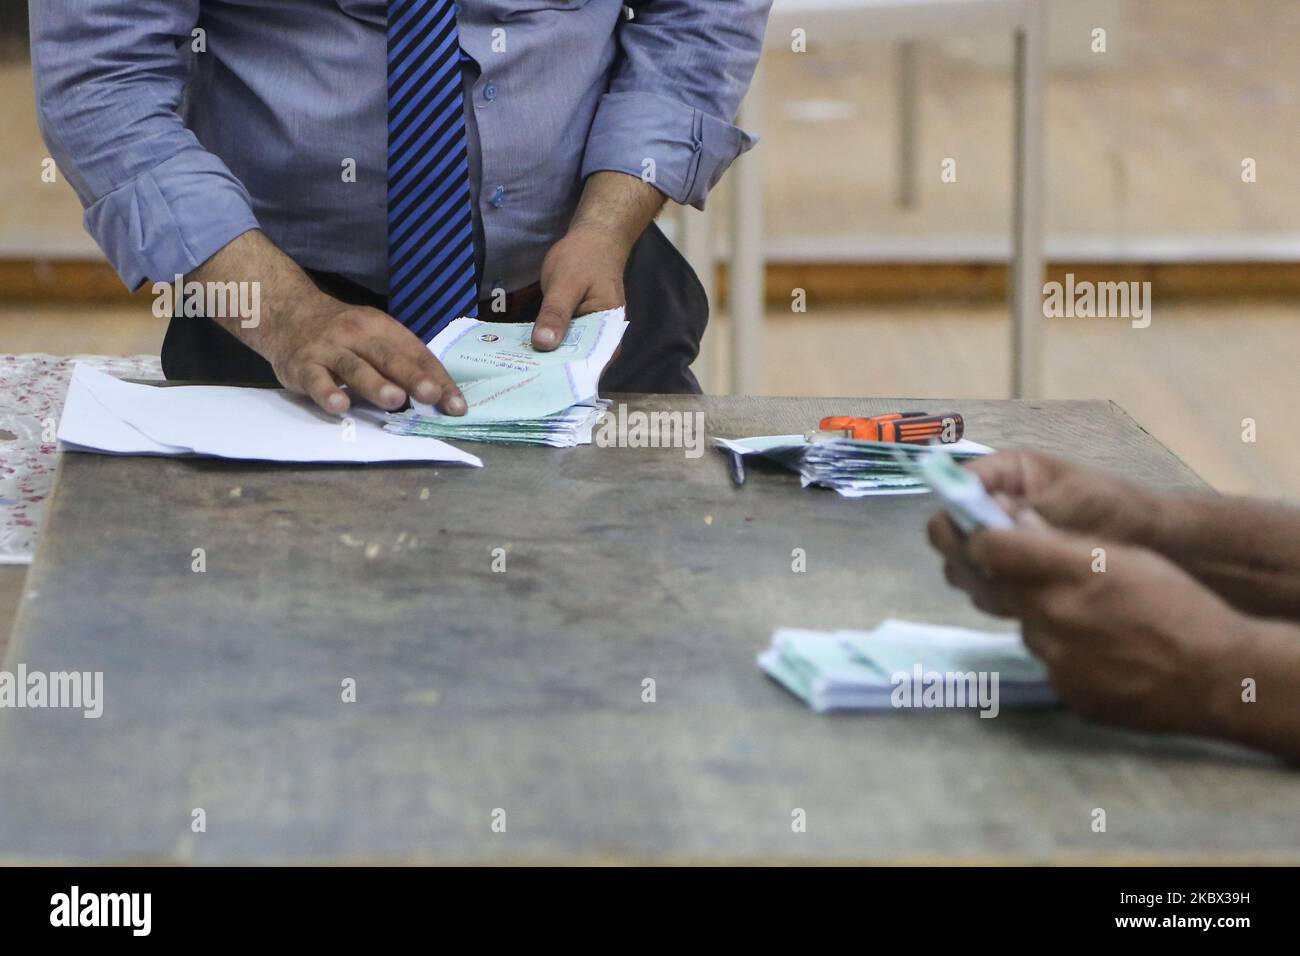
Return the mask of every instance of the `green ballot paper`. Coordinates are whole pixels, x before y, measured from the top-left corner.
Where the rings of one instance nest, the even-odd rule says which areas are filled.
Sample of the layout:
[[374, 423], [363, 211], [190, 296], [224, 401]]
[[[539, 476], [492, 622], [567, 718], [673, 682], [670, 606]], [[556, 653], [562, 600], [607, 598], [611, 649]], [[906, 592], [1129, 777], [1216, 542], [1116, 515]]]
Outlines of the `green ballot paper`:
[[1049, 706], [1057, 702], [1042, 663], [1031, 655], [1018, 634], [989, 632], [888, 619], [870, 631], [844, 630], [829, 632], [782, 628], [773, 633], [771, 645], [757, 657], [762, 670], [816, 711], [978, 708], [985, 717], [995, 717], [1001, 707], [1018, 708]]
[[961, 467], [941, 445], [930, 445], [920, 456], [910, 459], [900, 457], [900, 463], [928, 485], [944, 502], [947, 511], [958, 526], [966, 533], [988, 528], [1002, 530], [1013, 527], [1013, 520], [987, 492], [979, 478], [972, 472]]
[[429, 345], [460, 388], [469, 406], [465, 416], [446, 416], [432, 406], [414, 403], [410, 410], [389, 415], [386, 430], [401, 434], [513, 444], [546, 444], [562, 447], [590, 443], [592, 429], [605, 408], [598, 395], [598, 381], [628, 327], [622, 308], [575, 318], [561, 344], [552, 352], [539, 352], [531, 346], [533, 323], [491, 323], [463, 317], [452, 322]]
[[[740, 458], [751, 456], [773, 461], [799, 474], [803, 485], [829, 488], [846, 497], [917, 494], [926, 493], [931, 487], [913, 463], [917, 457], [928, 454], [928, 446], [845, 439], [812, 442], [806, 435], [760, 436], [738, 439], [714, 438], [715, 445]], [[992, 452], [990, 447], [963, 438], [960, 442], [943, 446], [947, 452], [962, 460]]]

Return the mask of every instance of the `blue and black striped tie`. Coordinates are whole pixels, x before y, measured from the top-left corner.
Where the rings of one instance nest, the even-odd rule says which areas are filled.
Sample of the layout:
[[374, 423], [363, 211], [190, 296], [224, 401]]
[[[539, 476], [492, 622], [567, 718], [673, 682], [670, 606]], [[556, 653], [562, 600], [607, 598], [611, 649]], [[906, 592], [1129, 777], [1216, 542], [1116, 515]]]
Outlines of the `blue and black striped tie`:
[[478, 282], [476, 271], [456, 5], [452, 0], [390, 0], [388, 27], [388, 244], [390, 314], [427, 342], [456, 317], [477, 315]]

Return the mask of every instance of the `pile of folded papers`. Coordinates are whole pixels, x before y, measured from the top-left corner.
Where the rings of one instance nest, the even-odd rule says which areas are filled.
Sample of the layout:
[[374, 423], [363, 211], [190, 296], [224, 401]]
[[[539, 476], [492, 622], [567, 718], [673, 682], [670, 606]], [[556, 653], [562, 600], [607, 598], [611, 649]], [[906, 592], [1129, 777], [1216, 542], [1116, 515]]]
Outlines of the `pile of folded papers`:
[[965, 707], [996, 715], [997, 709], [1051, 705], [1057, 701], [1041, 662], [1028, 651], [1018, 634], [989, 632], [889, 619], [870, 631], [846, 630], [827, 632], [782, 628], [773, 633], [771, 646], [757, 657], [761, 669], [816, 711], [851, 709], [879, 710]]
[[479, 458], [436, 439], [409, 439], [390, 434], [382, 428], [382, 412], [372, 407], [354, 406], [344, 419], [323, 413], [308, 398], [278, 389], [213, 386], [160, 387], [123, 381], [80, 362], [73, 369], [57, 434], [65, 450], [129, 455], [196, 456], [297, 463], [330, 463], [423, 462], [482, 466]]
[[628, 327], [622, 308], [575, 318], [563, 342], [552, 352], [538, 352], [531, 347], [532, 323], [490, 323], [467, 318], [456, 319], [431, 342], [429, 346], [461, 389], [469, 407], [465, 416], [449, 416], [430, 406], [417, 404], [407, 411], [389, 414], [386, 428], [390, 433], [456, 440], [563, 447], [592, 443], [592, 432], [608, 404], [598, 398], [598, 381]]
[[557, 414], [538, 418], [496, 422], [460, 422], [449, 416], [431, 415], [410, 411], [391, 414], [385, 429], [393, 434], [506, 444], [541, 445], [564, 448], [591, 443], [593, 431], [609, 403], [603, 400], [575, 403]]
[[[929, 486], [918, 476], [911, 460], [925, 454], [929, 446], [896, 442], [891, 443], [848, 439], [817, 440], [801, 435], [781, 435], [734, 439], [715, 439], [716, 444], [730, 453], [744, 457], [759, 457], [779, 463], [801, 476], [802, 485], [830, 488], [847, 497], [925, 493]], [[963, 439], [942, 446], [957, 462], [993, 452], [988, 446]]]

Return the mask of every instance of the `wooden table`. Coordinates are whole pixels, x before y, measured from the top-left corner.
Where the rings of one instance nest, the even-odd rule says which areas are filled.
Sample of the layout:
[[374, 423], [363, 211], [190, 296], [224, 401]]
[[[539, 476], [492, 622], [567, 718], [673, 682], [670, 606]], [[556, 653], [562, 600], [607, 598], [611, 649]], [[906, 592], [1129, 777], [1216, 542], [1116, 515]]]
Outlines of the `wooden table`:
[[[99, 721], [65, 709], [0, 711], [0, 859], [108, 861], [1018, 861], [1300, 859], [1300, 776], [1277, 763], [1227, 747], [1106, 730], [1061, 711], [1009, 713], [984, 721], [968, 711], [817, 716], [761, 674], [753, 660], [776, 626], [866, 627], [887, 616], [976, 625], [989, 623], [946, 587], [922, 534], [932, 497], [851, 500], [800, 487], [792, 474], [754, 470], [744, 489], [732, 487], [721, 454], [688, 460], [680, 449], [483, 449], [484, 471], [414, 466], [289, 468], [215, 461], [66, 456], [5, 667], [104, 671], [106, 708]], [[1199, 479], [1120, 410], [1103, 402], [924, 402], [965, 411], [972, 436], [1000, 446], [1026, 444], [1085, 459], [1164, 488], [1198, 487]], [[705, 411], [710, 435], [798, 432], [829, 412], [878, 413], [913, 401], [636, 398], [632, 408]], [[806, 549], [807, 573], [791, 572], [792, 549]], [[1094, 808], [1106, 810], [1107, 832], [1091, 831]], [[206, 550], [206, 572], [193, 572], [193, 548]], [[206, 811], [206, 832], [191, 832], [194, 809]], [[506, 573], [491, 570], [495, 548], [506, 553]], [[342, 685], [355, 679], [356, 703], [342, 702]], [[655, 702], [643, 702], [644, 681], [654, 680]], [[791, 827], [802, 809], [807, 832]]]
[[13, 619], [20, 601], [28, 567], [21, 565], [0, 565], [0, 661], [3, 661]]

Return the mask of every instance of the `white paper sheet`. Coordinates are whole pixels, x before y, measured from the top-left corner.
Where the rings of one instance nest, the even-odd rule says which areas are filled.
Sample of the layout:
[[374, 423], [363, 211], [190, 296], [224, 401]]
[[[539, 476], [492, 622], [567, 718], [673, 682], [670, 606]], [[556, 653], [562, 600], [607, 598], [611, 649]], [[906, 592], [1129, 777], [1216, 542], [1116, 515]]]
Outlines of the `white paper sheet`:
[[[929, 494], [931, 489], [920, 478], [904, 475], [901, 480], [865, 465], [856, 468], [850, 463], [856, 448], [868, 446], [902, 455], [919, 455], [925, 446], [866, 442], [830, 441], [815, 445], [802, 435], [758, 436], [739, 439], [712, 438], [717, 446], [742, 457], [768, 455], [801, 476], [801, 485], [831, 488], [846, 498]], [[957, 442], [941, 445], [949, 454], [982, 455], [995, 451], [988, 446], [963, 438]], [[821, 458], [814, 458], [818, 449], [825, 453]]]
[[[792, 446], [800, 446], [808, 443], [804, 435], [759, 436], [751, 438], [733, 439], [713, 437], [714, 444], [743, 455], [761, 454], [775, 447]], [[963, 438], [956, 442], [943, 445], [944, 449], [953, 454], [974, 454], [985, 455], [994, 453], [995, 448]]]
[[192, 454], [233, 459], [307, 463], [360, 463], [422, 461], [482, 466], [479, 458], [435, 438], [393, 435], [383, 430], [382, 411], [355, 406], [344, 420], [324, 413], [308, 399], [282, 390], [223, 386], [184, 386], [161, 388], [124, 382], [82, 364], [74, 367], [57, 436], [68, 450], [126, 454], [178, 455]]

